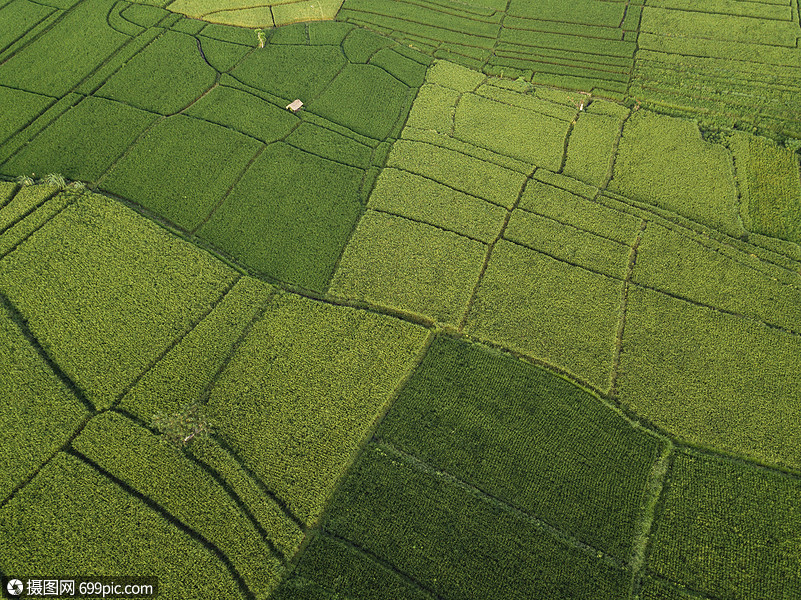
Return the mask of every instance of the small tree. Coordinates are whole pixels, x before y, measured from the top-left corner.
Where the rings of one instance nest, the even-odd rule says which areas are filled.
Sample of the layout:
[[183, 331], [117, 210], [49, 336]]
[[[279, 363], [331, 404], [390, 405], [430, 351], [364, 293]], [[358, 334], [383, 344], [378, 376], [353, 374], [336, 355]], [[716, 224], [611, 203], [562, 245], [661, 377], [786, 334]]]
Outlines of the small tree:
[[179, 411], [170, 415], [159, 413], [152, 418], [152, 426], [159, 431], [162, 440], [172, 443], [180, 447], [184, 446], [194, 439], [207, 436], [213, 431], [204, 416], [201, 405], [197, 403], [184, 404]]

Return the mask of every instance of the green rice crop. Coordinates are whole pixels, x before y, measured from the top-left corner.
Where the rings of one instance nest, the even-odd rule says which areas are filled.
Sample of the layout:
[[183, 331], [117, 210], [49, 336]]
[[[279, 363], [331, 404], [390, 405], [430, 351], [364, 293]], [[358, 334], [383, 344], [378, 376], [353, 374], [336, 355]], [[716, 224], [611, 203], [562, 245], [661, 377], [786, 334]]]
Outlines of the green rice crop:
[[223, 552], [237, 569], [250, 590], [257, 594], [266, 594], [276, 582], [280, 568], [279, 560], [273, 555], [258, 531], [239, 508], [232, 497], [200, 466], [186, 458], [180, 450], [168, 444], [161, 443], [157, 435], [118, 413], [106, 411], [92, 419], [71, 444], [75, 450], [141, 494], [151, 499], [175, 518], [197, 532]]
[[438, 60], [433, 63], [426, 75], [426, 81], [429, 83], [452, 89], [461, 92], [469, 92], [473, 91], [482, 83], [486, 80], [486, 76], [480, 73], [450, 61]]
[[[454, 136], [463, 140], [530, 163], [557, 171], [560, 167], [569, 123], [558, 119], [480, 97], [476, 95], [468, 94], [463, 96], [456, 109], [454, 120]], [[537, 140], [537, 144], [532, 144], [531, 140]]]
[[801, 349], [801, 338], [766, 326], [760, 322], [696, 305], [656, 292], [632, 286], [628, 294], [628, 306], [618, 382], [621, 400], [634, 412], [681, 439], [720, 451], [746, 456], [754, 460], [795, 469], [801, 468], [801, 427], [797, 405], [801, 384], [795, 374]]
[[219, 72], [226, 72], [234, 68], [249, 52], [250, 48], [232, 42], [216, 39], [207, 35], [196, 36], [201, 44], [204, 56], [210, 65]]
[[23, 47], [0, 65], [0, 80], [6, 86], [50, 96], [61, 97], [69, 91], [130, 38], [110, 28], [107, 22], [107, 15], [117, 0], [85, 0], [66, 13], [33, 43]]
[[707, 240], [695, 241], [678, 232], [653, 224], [646, 229], [638, 250], [637, 265], [633, 273], [633, 282], [678, 295], [689, 300], [750, 317], [801, 334], [801, 277], [791, 277], [790, 282], [778, 280], [738, 254], [728, 255], [721, 252], [724, 247]]
[[418, 174], [463, 192], [479, 197], [510, 209], [519, 194], [526, 176], [493, 164], [454, 151], [429, 144], [403, 140], [398, 140], [392, 147], [386, 166], [398, 168]]
[[34, 334], [68, 376], [82, 389], [97, 408], [106, 408], [178, 336], [186, 332], [222, 295], [233, 282], [234, 274], [228, 267], [116, 202], [96, 195], [87, 195], [68, 207], [36, 232], [3, 260], [3, 268], [0, 272], [0, 288], [20, 310]]
[[253, 137], [266, 143], [282, 139], [299, 124], [299, 118], [283, 108], [270, 103], [254, 95], [241, 90], [223, 85], [219, 85], [184, 112], [190, 116], [215, 123]]
[[546, 0], [535, 5], [530, 4], [524, 0], [513, 0], [509, 3], [508, 14], [513, 16], [559, 22], [578, 23], [616, 28], [622, 20], [625, 6], [619, 2], [604, 3], [593, 0], [580, 0], [568, 3], [563, 0]]
[[322, 533], [316, 537], [305, 551], [301, 560], [294, 572], [271, 597], [276, 600], [325, 599], [343, 597], [365, 600], [384, 600], [388, 598], [400, 600], [430, 600], [432, 596], [409, 582], [396, 572], [372, 559], [343, 540]]
[[2, 57], [2, 52], [49, 16], [56, 12], [52, 7], [34, 3], [29, 1], [17, 0], [5, 4], [0, 10], [0, 22], [5, 23], [0, 35], [0, 57]]
[[[53, 102], [53, 98], [6, 87], [0, 85], [0, 143], [4, 142], [17, 131], [22, 129], [46, 109]], [[11, 175], [15, 174], [3, 167], [1, 172]]]
[[629, 261], [630, 247], [624, 243], [603, 238], [571, 225], [566, 225], [547, 217], [517, 209], [512, 214], [504, 233], [505, 238], [524, 246], [544, 253], [557, 259], [620, 279], [625, 278]]
[[453, 128], [453, 119], [455, 107], [460, 95], [457, 91], [431, 83], [426, 83], [419, 90], [406, 123], [406, 127], [433, 130], [445, 134], [449, 134]]
[[[427, 68], [431, 61], [430, 57], [425, 56], [406, 47], [402, 53], [400, 49], [386, 48], [377, 52], [370, 60], [370, 64], [385, 70], [406, 85], [412, 88], [418, 88], [423, 84]], [[411, 52], [415, 52], [412, 56], [408, 56]]]
[[801, 483], [798, 478], [711, 456], [679, 453], [674, 460], [660, 518], [657, 522], [648, 568], [661, 577], [717, 598], [745, 598], [760, 600], [796, 597], [801, 591], [801, 530], [799, 526], [799, 507], [801, 503]]
[[489, 243], [497, 238], [508, 212], [503, 208], [433, 181], [424, 177], [401, 170], [386, 168], [380, 174], [369, 200], [368, 208], [404, 216], [414, 220], [423, 222]]
[[624, 560], [629, 558], [636, 524], [644, 498], [649, 473], [662, 444], [654, 437], [632, 427], [592, 395], [548, 371], [475, 345], [441, 336], [437, 338], [377, 431], [377, 437], [439, 470], [444, 471], [598, 549]]
[[0, 425], [6, 433], [0, 442], [0, 468], [5, 475], [0, 483], [0, 502], [5, 501], [16, 487], [32, 476], [39, 467], [73, 434], [89, 414], [76, 395], [60, 381], [25, 337], [18, 325], [14, 323], [4, 303], [0, 307], [0, 384]]
[[209, 220], [198, 231], [198, 235], [236, 258], [255, 271], [279, 280], [319, 291], [325, 288], [331, 276], [336, 262], [362, 210], [358, 194], [363, 171], [304, 152], [283, 143], [277, 143], [269, 146], [258, 156]]
[[121, 103], [100, 98], [88, 97], [67, 111], [5, 164], [3, 170], [7, 172], [21, 172], [30, 171], [42, 173], [48, 170], [55, 170], [74, 180], [96, 181], [125, 151], [147, 127], [154, 123], [157, 116]]
[[178, 411], [183, 404], [201, 401], [203, 394], [231, 352], [235, 343], [248, 324], [265, 305], [273, 289], [269, 285], [250, 277], [242, 277], [211, 312], [159, 361], [141, 377], [119, 402], [118, 407], [148, 423], [155, 413], [173, 413]]
[[[641, 220], [627, 213], [622, 212], [592, 201], [579, 193], [574, 193], [559, 185], [569, 186], [572, 182], [566, 178], [549, 178], [542, 170], [538, 170], [534, 179], [528, 183], [520, 201], [518, 208], [559, 221], [596, 234], [596, 235], [628, 244], [632, 243], [640, 226]], [[537, 178], [546, 179], [551, 183], [537, 180]]]
[[318, 520], [330, 496], [377, 417], [383, 414], [394, 390], [415, 362], [428, 334], [424, 328], [388, 317], [351, 308], [333, 306], [286, 294], [277, 297], [241, 344], [211, 391], [208, 407], [209, 420], [215, 424], [220, 435], [249, 468], [276, 494], [303, 523], [310, 525]]
[[[309, 110], [323, 117], [348, 128], [362, 135], [382, 140], [390, 134], [396, 122], [405, 120], [406, 104], [407, 86], [382, 69], [371, 65], [348, 64], [342, 71], [317, 99], [309, 105]], [[364, 94], [361, 90], [370, 89], [370, 94]]]
[[165, 115], [174, 114], [190, 104], [215, 83], [216, 73], [203, 59], [197, 49], [196, 38], [175, 32], [167, 31], [126, 65], [103, 86], [98, 90], [97, 95], [127, 103], [140, 108]]
[[692, 600], [697, 597], [692, 592], [684, 591], [672, 585], [658, 579], [651, 577], [646, 577], [643, 582], [639, 597], [642, 600]]
[[8, 229], [20, 221], [46, 202], [51, 197], [59, 191], [58, 186], [42, 184], [40, 185], [34, 185], [22, 186], [16, 193], [0, 210], [0, 234], [2, 234]]
[[304, 122], [289, 135], [286, 139], [287, 144], [310, 153], [357, 168], [366, 169], [371, 166], [372, 148], [341, 133], [309, 122]]
[[100, 182], [100, 188], [133, 201], [189, 231], [198, 227], [222, 199], [260, 148], [258, 141], [225, 127], [183, 115], [178, 115], [160, 121], [142, 137]]
[[345, 250], [329, 289], [331, 295], [364, 301], [430, 319], [440, 323], [458, 324], [468, 307], [471, 292], [479, 276], [486, 251], [486, 244], [426, 224], [374, 211], [368, 211], [358, 224], [351, 240]]
[[0, 236], [0, 259], [9, 253], [38, 229], [75, 199], [74, 195], [69, 192], [61, 192], [43, 203], [29, 215], [8, 228]]
[[0, 557], [5, 572], [65, 573], [135, 573], [139, 576], [159, 577], [159, 593], [166, 596], [200, 600], [208, 597], [244, 598], [232, 573], [210, 549], [140, 498], [133, 495], [74, 456], [60, 452], [42, 468], [35, 478], [0, 510], [0, 532], [5, 540]]
[[630, 576], [625, 569], [601, 560], [596, 555], [567, 543], [524, 516], [437, 473], [411, 459], [406, 459], [381, 446], [371, 445], [356, 464], [333, 501], [326, 529], [379, 556], [438, 596], [448, 598], [478, 598], [512, 600], [533, 598], [615, 600], [625, 596]]
[[724, 147], [701, 140], [696, 124], [686, 120], [661, 115], [648, 111], [641, 111], [634, 114], [624, 127], [610, 188], [634, 199], [673, 211], [734, 236], [739, 236], [744, 230], [738, 215], [736, 190], [731, 156]]
[[801, 171], [798, 154], [777, 146], [761, 137], [739, 133], [729, 142], [735, 157], [740, 187], [746, 207], [742, 209], [752, 231], [770, 236], [779, 237], [786, 240], [801, 243]]
[[480, 339], [492, 341], [570, 372], [583, 381], [602, 390], [608, 389], [616, 334], [620, 315], [622, 281], [577, 267], [502, 239], [496, 244], [465, 324], [465, 332]]
[[[585, 113], [580, 115], [572, 131], [569, 141], [566, 160], [563, 173], [600, 187], [605, 184], [610, 174], [615, 142], [619, 135], [622, 124], [622, 118], [616, 118], [601, 114], [590, 113], [588, 109]], [[589, 108], [595, 107], [593, 102]]]
[[367, 29], [356, 27], [351, 29], [342, 43], [342, 49], [349, 62], [354, 63], [367, 64], [369, 60], [384, 48], [394, 45], [392, 39], [382, 35], [377, 34]]

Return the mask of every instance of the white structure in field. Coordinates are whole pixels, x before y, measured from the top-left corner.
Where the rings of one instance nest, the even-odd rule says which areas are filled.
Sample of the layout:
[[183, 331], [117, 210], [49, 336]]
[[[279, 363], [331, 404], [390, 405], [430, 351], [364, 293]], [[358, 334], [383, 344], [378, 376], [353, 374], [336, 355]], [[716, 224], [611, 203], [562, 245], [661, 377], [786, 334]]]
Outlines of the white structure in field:
[[295, 114], [303, 105], [302, 101], [298, 99], [296, 99], [288, 105], [287, 104], [286, 109], [291, 111]]

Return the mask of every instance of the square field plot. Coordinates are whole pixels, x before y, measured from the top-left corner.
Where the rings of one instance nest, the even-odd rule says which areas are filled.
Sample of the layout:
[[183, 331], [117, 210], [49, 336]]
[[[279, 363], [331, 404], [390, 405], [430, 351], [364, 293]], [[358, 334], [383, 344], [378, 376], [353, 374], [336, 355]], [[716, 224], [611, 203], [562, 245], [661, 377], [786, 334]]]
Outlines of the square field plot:
[[203, 121], [180, 115], [162, 121], [153, 128], [122, 158], [102, 181], [100, 188], [138, 203], [183, 228], [191, 231], [197, 228], [220, 200], [260, 147], [259, 142], [227, 128]]
[[337, 260], [362, 210], [358, 194], [363, 174], [362, 170], [325, 159], [282, 143], [275, 143], [259, 155], [219, 208], [199, 230], [198, 235], [236, 258], [252, 269], [276, 279], [321, 292], [328, 283]]
[[[21, 129], [40, 115], [55, 100], [49, 97], [6, 87], [0, 85], [0, 145], [17, 131]], [[20, 173], [11, 173], [4, 167], [3, 172], [13, 176]]]
[[563, 369], [601, 390], [608, 389], [621, 304], [623, 282], [577, 267], [502, 239], [495, 247], [465, 324], [465, 331], [471, 335], [502, 344], [526, 355]]
[[451, 232], [403, 218], [372, 211], [368, 211], [359, 224], [331, 283], [330, 292], [336, 295], [369, 302], [428, 317], [438, 322], [458, 324], [467, 307], [470, 296], [480, 272], [486, 251], [486, 245]]

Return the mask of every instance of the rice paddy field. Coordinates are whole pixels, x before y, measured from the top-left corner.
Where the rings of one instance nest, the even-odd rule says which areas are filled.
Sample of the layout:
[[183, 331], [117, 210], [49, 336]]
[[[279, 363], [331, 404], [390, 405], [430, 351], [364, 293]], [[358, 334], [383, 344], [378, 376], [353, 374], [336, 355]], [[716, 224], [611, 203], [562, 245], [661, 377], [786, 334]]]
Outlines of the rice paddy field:
[[238, 0], [0, 0], [0, 555], [2, 591], [11, 579], [145, 576], [158, 578], [159, 597], [171, 599], [386, 600], [799, 600], [801, 595], [801, 9], [798, 0], [289, 0], [255, 4]]

